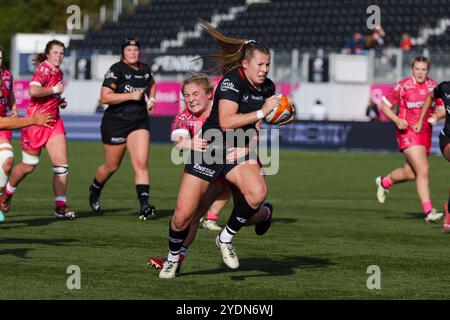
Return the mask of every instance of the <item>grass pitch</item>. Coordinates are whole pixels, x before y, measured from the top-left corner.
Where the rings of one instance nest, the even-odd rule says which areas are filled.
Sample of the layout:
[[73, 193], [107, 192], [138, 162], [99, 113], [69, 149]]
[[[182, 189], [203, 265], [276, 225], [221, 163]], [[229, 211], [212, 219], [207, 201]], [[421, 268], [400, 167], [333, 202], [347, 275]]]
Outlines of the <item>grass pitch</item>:
[[[107, 184], [102, 195], [103, 214], [95, 215], [90, 212], [88, 201], [88, 188], [97, 167], [102, 161], [101, 143], [70, 142], [69, 205], [77, 211], [79, 218], [73, 222], [52, 219], [53, 197], [51, 186], [52, 171], [48, 158], [44, 153], [37, 170], [23, 181], [14, 197], [11, 211], [0, 226], [0, 299], [237, 299], [449, 299], [448, 282], [448, 267], [450, 235], [441, 234], [439, 225], [425, 225], [414, 183], [399, 184], [392, 189], [385, 204], [381, 205], [376, 202], [374, 178], [404, 163], [401, 154], [334, 153], [282, 150], [280, 174], [268, 177], [269, 199], [275, 206], [273, 226], [265, 236], [255, 236], [253, 228], [243, 228], [234, 242], [241, 266], [236, 270], [227, 270], [214, 243], [216, 232], [200, 229], [182, 268], [182, 274], [173, 280], [160, 280], [157, 272], [146, 267], [146, 257], [166, 255], [168, 223], [174, 209], [182, 168], [170, 163], [170, 147], [166, 145], [151, 145], [150, 160], [152, 179], [151, 199], [158, 209], [158, 217], [151, 221], [140, 221], [137, 216], [137, 203], [132, 171], [128, 156], [124, 160], [120, 169]], [[432, 199], [435, 207], [441, 210], [448, 197], [449, 165], [443, 157], [430, 157]], [[367, 270], [370, 265], [379, 265], [381, 272], [381, 290], [369, 290], [365, 284], [369, 276]], [[69, 265], [77, 265], [81, 271], [81, 290], [69, 290], [66, 286]], [[219, 224], [225, 225], [231, 209], [229, 204], [219, 219]], [[15, 143], [17, 162], [20, 157], [19, 146]]]

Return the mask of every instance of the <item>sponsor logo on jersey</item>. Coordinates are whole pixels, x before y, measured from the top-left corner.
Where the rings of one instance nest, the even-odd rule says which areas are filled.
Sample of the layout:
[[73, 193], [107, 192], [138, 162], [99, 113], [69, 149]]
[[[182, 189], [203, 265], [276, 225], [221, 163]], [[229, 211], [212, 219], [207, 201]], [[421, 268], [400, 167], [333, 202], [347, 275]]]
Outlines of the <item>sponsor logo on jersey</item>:
[[253, 100], [262, 101], [264, 98], [261, 96], [255, 96], [253, 95], [251, 96]]
[[112, 70], [109, 69], [105, 75], [105, 79], [117, 79], [117, 78]]
[[132, 76], [131, 74], [126, 74], [125, 77], [126, 80], [130, 80]]
[[243, 95], [243, 97], [242, 101], [244, 102], [248, 102], [249, 96], [247, 95]]
[[232, 90], [239, 93], [239, 90], [236, 89], [234, 84], [230, 79], [226, 78], [226, 80], [225, 78], [221, 84], [221, 91], [224, 92], [229, 91], [227, 90]]
[[407, 102], [407, 108], [410, 109], [420, 108], [422, 107], [424, 102], [422, 101], [419, 101], [415, 102]]
[[145, 89], [147, 88], [138, 87], [134, 87], [130, 85], [126, 85], [124, 89], [125, 92], [134, 92], [136, 91], [145, 92]]

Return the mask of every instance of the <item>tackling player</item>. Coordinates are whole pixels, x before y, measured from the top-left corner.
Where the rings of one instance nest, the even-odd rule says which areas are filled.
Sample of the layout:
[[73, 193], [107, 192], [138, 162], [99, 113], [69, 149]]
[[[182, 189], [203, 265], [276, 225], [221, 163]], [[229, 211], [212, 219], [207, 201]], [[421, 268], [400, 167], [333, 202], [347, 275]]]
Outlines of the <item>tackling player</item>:
[[[204, 151], [208, 144], [207, 141], [200, 137], [202, 126], [209, 116], [211, 111], [211, 106], [213, 95], [213, 87], [211, 83], [205, 76], [199, 75], [195, 75], [188, 78], [184, 81], [181, 89], [186, 107], [184, 111], [178, 114], [173, 121], [171, 139], [174, 143], [176, 149], [189, 152], [195, 150], [200, 152]], [[184, 241], [180, 251], [179, 263], [177, 272], [179, 272], [181, 263], [183, 262], [187, 254], [189, 246], [194, 240], [199, 224], [200, 218], [207, 212], [209, 207], [215, 205], [217, 211], [221, 211], [231, 196], [231, 191], [229, 185], [222, 176], [214, 182], [209, 185], [208, 189], [199, 204], [189, 226], [189, 233]], [[263, 208], [249, 220], [247, 225], [253, 225], [262, 222], [266, 219], [266, 215], [271, 213], [271, 206], [268, 204]], [[159, 270], [163, 267], [164, 259], [160, 259], [153, 257], [148, 259], [148, 264]], [[261, 236], [267, 231], [270, 225], [270, 221], [265, 224], [264, 230], [260, 227], [259, 231]]]
[[69, 169], [67, 151], [67, 145], [63, 121], [59, 113], [59, 108], [65, 108], [67, 103], [61, 95], [64, 91], [63, 78], [63, 73], [60, 68], [64, 58], [65, 45], [57, 40], [51, 40], [46, 45], [45, 52], [37, 55], [35, 61], [37, 66], [30, 83], [29, 93], [31, 98], [30, 105], [27, 109], [27, 116], [32, 117], [35, 113], [43, 111], [50, 113], [54, 117], [55, 122], [53, 127], [45, 127], [33, 125], [21, 130], [22, 161], [13, 168], [4, 192], [0, 199], [0, 207], [3, 212], [8, 212], [10, 208], [12, 197], [21, 181], [34, 170], [40, 159], [41, 150], [45, 147], [53, 165], [53, 189], [55, 196], [55, 204], [54, 217], [71, 219], [75, 218], [75, 212], [67, 207], [66, 195], [67, 183], [67, 177]]
[[[412, 71], [412, 76], [404, 79], [394, 85], [394, 86], [383, 99], [382, 111], [396, 126], [395, 131], [399, 149], [404, 155], [405, 159], [405, 163], [403, 167], [394, 170], [385, 176], [376, 178], [377, 196], [379, 202], [384, 204], [387, 191], [395, 184], [415, 180], [418, 194], [421, 201], [426, 222], [435, 222], [442, 218], [443, 213], [438, 212], [433, 207], [430, 197], [428, 156], [430, 151], [432, 134], [432, 130], [431, 126], [428, 122], [424, 122], [420, 131], [416, 132], [412, 129], [419, 118], [422, 106], [426, 96], [435, 88], [437, 83], [427, 76], [431, 65], [428, 58], [420, 56], [414, 58], [411, 63]], [[392, 109], [393, 105], [398, 105], [399, 110], [397, 115]], [[427, 111], [429, 117], [434, 109], [434, 105]]]

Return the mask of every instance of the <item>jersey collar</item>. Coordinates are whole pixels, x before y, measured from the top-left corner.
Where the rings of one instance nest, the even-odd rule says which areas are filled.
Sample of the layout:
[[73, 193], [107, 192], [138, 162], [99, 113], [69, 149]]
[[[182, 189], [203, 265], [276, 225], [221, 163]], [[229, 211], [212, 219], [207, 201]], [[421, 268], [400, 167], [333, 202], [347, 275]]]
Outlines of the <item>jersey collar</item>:
[[123, 60], [122, 58], [121, 61], [127, 68], [128, 68], [134, 71], [138, 71], [142, 70], [142, 65], [138, 60], [137, 65], [137, 69], [134, 68]]
[[53, 71], [57, 71], [57, 68], [52, 65], [46, 60], [43, 62]]

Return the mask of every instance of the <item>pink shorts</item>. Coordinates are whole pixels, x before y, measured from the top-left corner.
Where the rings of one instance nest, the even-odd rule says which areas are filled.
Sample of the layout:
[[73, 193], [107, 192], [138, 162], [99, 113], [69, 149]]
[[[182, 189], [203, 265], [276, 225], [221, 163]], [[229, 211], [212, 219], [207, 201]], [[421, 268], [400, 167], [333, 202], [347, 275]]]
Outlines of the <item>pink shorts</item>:
[[432, 131], [423, 131], [419, 133], [415, 133], [414, 131], [408, 129], [400, 131], [396, 129], [396, 136], [398, 144], [399, 149], [402, 153], [406, 149], [410, 147], [419, 145], [421, 146], [425, 146], [427, 154], [429, 155], [431, 147], [432, 137]]
[[0, 130], [0, 141], [2, 140], [6, 140], [10, 142], [11, 142], [12, 136], [12, 132], [9, 130]]
[[45, 146], [49, 139], [57, 135], [66, 134], [65, 128], [64, 127], [63, 120], [59, 117], [53, 125], [52, 124], [53, 128], [50, 128], [42, 126], [35, 126], [35, 125], [21, 129], [21, 146], [24, 151], [38, 151]]

